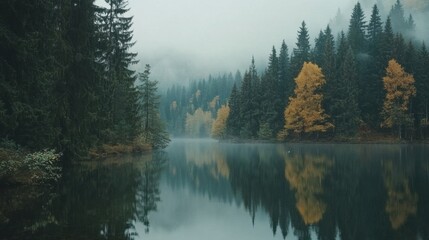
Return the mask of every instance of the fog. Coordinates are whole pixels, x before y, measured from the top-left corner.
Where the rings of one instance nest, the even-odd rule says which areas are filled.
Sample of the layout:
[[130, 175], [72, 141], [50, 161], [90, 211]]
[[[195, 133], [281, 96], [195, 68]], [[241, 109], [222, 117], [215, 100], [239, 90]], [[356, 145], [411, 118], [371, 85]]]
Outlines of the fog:
[[[266, 65], [269, 54], [273, 45], [278, 49], [284, 38], [289, 48], [289, 54], [295, 46], [298, 30], [303, 19], [306, 23], [310, 34], [310, 42], [314, 47], [314, 39], [320, 30], [326, 27], [330, 20], [334, 19], [339, 9], [343, 17], [343, 25], [331, 26], [335, 32], [339, 32], [341, 27], [347, 28], [353, 6], [357, 4], [355, 0], [332, 0], [328, 1], [314, 0], [219, 0], [215, 1], [201, 0], [129, 0], [130, 15], [134, 16], [133, 24], [135, 45], [133, 50], [137, 52], [140, 63], [134, 67], [141, 72], [145, 63], [152, 64], [152, 77], [160, 82], [162, 87], [174, 82], [186, 84], [191, 79], [204, 77], [210, 74], [229, 72], [234, 72], [238, 69], [243, 71], [249, 66], [251, 57], [254, 56], [257, 65], [262, 68]], [[419, 24], [428, 18], [428, 0], [402, 0], [406, 10], [406, 17], [411, 11], [416, 21], [418, 37], [429, 36], [425, 24]], [[377, 3], [382, 12], [384, 22], [386, 14], [396, 0], [362, 0], [361, 4], [365, 12], [366, 21], [369, 21], [373, 4]]]

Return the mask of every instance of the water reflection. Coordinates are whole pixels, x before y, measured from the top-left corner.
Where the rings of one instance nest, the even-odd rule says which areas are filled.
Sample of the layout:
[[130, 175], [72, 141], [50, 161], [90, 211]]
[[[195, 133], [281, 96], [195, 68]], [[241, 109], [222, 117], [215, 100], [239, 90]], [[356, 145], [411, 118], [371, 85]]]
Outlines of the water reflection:
[[[28, 201], [36, 206], [17, 203], [19, 205], [12, 211], [7, 213], [10, 220], [0, 225], [0, 238], [7, 239], [134, 239], [139, 237], [134, 226], [136, 221], [141, 221], [148, 232], [149, 226], [148, 214], [156, 209], [157, 202], [159, 202], [159, 178], [166, 156], [161, 153], [139, 157], [128, 157], [128, 159], [113, 159], [103, 163], [95, 162], [73, 166], [65, 175], [57, 187], [47, 190], [36, 189], [41, 199], [36, 198]], [[11, 201], [20, 201], [19, 195], [9, 195]], [[16, 189], [19, 191], [28, 194], [27, 189]], [[39, 215], [35, 219], [32, 215]]]
[[[180, 191], [190, 188], [194, 195], [210, 196], [208, 202], [222, 201], [247, 211], [254, 226], [261, 212], [265, 214], [274, 237], [279, 235], [283, 238], [302, 239], [428, 239], [428, 228], [429, 182], [428, 161], [425, 157], [429, 152], [425, 145], [363, 145], [293, 144], [289, 145], [227, 144], [205, 141], [178, 141], [169, 150], [171, 160], [169, 164], [170, 171], [165, 174], [167, 185], [161, 189], [171, 188]], [[221, 174], [222, 169], [227, 169], [226, 174]], [[161, 209], [157, 214], [163, 214]]]
[[166, 153], [110, 162], [75, 166], [67, 172], [59, 186], [52, 189], [31, 189], [9, 190], [0, 194], [0, 239], [237, 239], [344, 239], [429, 239], [429, 149], [423, 145], [346, 145], [310, 144], [233, 144], [194, 140], [176, 140], [168, 147]]

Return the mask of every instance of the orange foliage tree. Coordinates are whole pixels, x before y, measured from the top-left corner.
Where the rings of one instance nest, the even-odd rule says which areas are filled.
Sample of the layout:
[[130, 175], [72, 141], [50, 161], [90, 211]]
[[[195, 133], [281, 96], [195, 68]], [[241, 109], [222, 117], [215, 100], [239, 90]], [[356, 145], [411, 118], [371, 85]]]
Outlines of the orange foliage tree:
[[384, 182], [386, 187], [387, 193], [387, 200], [385, 208], [386, 212], [388, 213], [392, 228], [396, 230], [405, 224], [411, 216], [415, 215], [417, 211], [418, 199], [418, 194], [411, 191], [409, 180], [407, 176], [396, 169], [392, 161], [386, 161], [383, 163], [384, 167]]
[[388, 64], [388, 66], [386, 69], [386, 75], [383, 79], [384, 89], [386, 90], [386, 94], [385, 98], [382, 112], [383, 122], [381, 123], [381, 127], [391, 128], [397, 125], [398, 129], [399, 137], [401, 140], [402, 126], [405, 125], [412, 125], [412, 120], [409, 114], [407, 114], [409, 103], [411, 97], [416, 95], [416, 89], [414, 85], [415, 81], [412, 75], [405, 72], [401, 65], [397, 63], [395, 59], [391, 59]]
[[318, 222], [322, 219], [327, 207], [326, 204], [323, 200], [322, 196], [324, 192], [323, 185], [323, 181], [333, 165], [332, 161], [323, 156], [317, 156], [309, 154], [300, 155], [300, 154], [290, 157], [285, 154], [285, 177], [290, 185], [291, 189], [295, 190], [296, 206], [305, 224], [314, 224]]
[[321, 68], [310, 62], [305, 62], [301, 71], [295, 79], [296, 87], [294, 91], [295, 96], [290, 98], [290, 103], [286, 108], [284, 113], [285, 123], [284, 129], [286, 133], [291, 131], [297, 134], [308, 133], [314, 133], [325, 132], [329, 129], [334, 127], [334, 125], [328, 122], [329, 115], [325, 114], [321, 104], [323, 99], [323, 95], [319, 91], [322, 86], [326, 83]]
[[226, 137], [226, 122], [229, 115], [230, 110], [229, 106], [222, 106], [217, 112], [217, 117], [213, 123], [211, 131], [212, 138], [213, 137], [217, 139], [221, 139], [225, 137]]

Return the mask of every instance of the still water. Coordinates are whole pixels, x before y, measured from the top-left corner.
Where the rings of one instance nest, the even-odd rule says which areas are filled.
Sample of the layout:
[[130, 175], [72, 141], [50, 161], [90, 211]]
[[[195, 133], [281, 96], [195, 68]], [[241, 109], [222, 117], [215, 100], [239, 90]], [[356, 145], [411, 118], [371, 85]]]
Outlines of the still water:
[[14, 188], [0, 193], [0, 239], [211, 239], [412, 239], [429, 239], [429, 147], [425, 145], [257, 144], [237, 144], [221, 143], [211, 140], [174, 140], [165, 151], [142, 156], [131, 156], [95, 163], [78, 164], [66, 171], [62, 180], [55, 186], [47, 188]]

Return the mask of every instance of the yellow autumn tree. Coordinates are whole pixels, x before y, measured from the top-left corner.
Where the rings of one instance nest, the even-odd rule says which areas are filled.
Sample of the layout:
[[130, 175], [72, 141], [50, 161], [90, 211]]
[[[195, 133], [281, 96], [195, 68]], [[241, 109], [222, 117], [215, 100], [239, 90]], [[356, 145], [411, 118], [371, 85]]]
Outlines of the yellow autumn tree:
[[220, 139], [224, 138], [226, 135], [226, 122], [229, 115], [230, 110], [229, 106], [225, 106], [224, 104], [217, 112], [217, 117], [213, 123], [211, 131], [211, 134], [213, 138]]
[[289, 156], [285, 153], [285, 177], [289, 184], [291, 189], [295, 190], [296, 206], [305, 224], [314, 224], [318, 222], [322, 219], [327, 207], [325, 202], [321, 199], [324, 192], [323, 185], [323, 180], [330, 170], [333, 164], [332, 161], [323, 156], [317, 156], [309, 154]]
[[191, 114], [187, 113], [186, 118], [185, 129], [188, 136], [197, 137], [206, 137], [210, 135], [210, 129], [211, 131], [213, 121], [212, 116], [210, 111], [204, 111], [200, 108], [199, 108], [193, 113], [195, 114]]
[[385, 161], [383, 165], [384, 165], [384, 182], [386, 187], [387, 193], [387, 200], [386, 204], [385, 209], [389, 217], [390, 222], [393, 229], [398, 229], [407, 222], [408, 218], [416, 214], [417, 210], [418, 200], [418, 195], [411, 190], [409, 181], [406, 175], [400, 171], [398, 171], [392, 161]]
[[284, 130], [287, 132], [293, 131], [292, 132], [300, 135], [303, 133], [314, 133], [325, 132], [329, 129], [334, 127], [334, 125], [328, 121], [329, 116], [325, 114], [321, 104], [324, 96], [319, 92], [322, 86], [326, 83], [321, 68], [310, 62], [305, 62], [301, 71], [295, 79], [296, 87], [294, 91], [295, 96], [290, 98], [290, 101], [284, 112], [285, 123]]
[[409, 114], [407, 113], [411, 97], [416, 95], [416, 89], [414, 85], [415, 81], [412, 75], [405, 72], [401, 65], [397, 63], [395, 59], [391, 59], [388, 63], [388, 67], [386, 69], [386, 75], [383, 79], [384, 89], [386, 90], [386, 94], [383, 106], [382, 114], [383, 120], [381, 127], [391, 128], [396, 126], [398, 128], [399, 138], [402, 139], [402, 126], [412, 124], [412, 120]]

